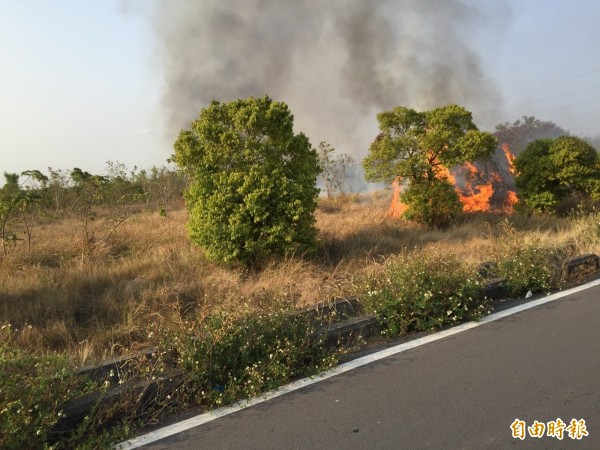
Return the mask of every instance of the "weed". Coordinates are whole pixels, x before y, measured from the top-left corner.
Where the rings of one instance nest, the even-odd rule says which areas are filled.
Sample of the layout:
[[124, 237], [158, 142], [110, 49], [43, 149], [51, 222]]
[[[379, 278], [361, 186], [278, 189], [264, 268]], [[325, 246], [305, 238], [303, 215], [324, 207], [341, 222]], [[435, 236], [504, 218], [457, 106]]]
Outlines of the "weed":
[[360, 278], [355, 282], [355, 286], [368, 309], [379, 316], [382, 321], [383, 334], [387, 336], [397, 336], [408, 332], [435, 329], [447, 324], [451, 324], [478, 318], [488, 311], [487, 301], [480, 299], [480, 281], [472, 268], [466, 265], [450, 254], [414, 253], [410, 254], [406, 253], [384, 261], [378, 274]]
[[507, 280], [506, 286], [510, 296], [517, 296], [529, 291], [548, 291], [551, 287], [551, 280], [560, 269], [553, 255], [560, 250], [553, 248], [544, 247], [539, 234], [518, 232], [508, 220], [501, 222], [499, 235], [492, 239], [494, 247], [494, 259], [496, 276]]
[[306, 316], [293, 314], [287, 309], [268, 309], [261, 311], [244, 310], [240, 312], [222, 311], [203, 320], [185, 321], [165, 332], [164, 327], [158, 328], [159, 344], [164, 349], [176, 349], [179, 367], [185, 370], [196, 399], [209, 406], [226, 404], [239, 399], [250, 397], [266, 390], [273, 389], [292, 379], [317, 373], [335, 364], [336, 358], [331, 352], [325, 349], [321, 341], [313, 337], [316, 327]]
[[13, 346], [16, 335], [21, 332], [7, 324], [3, 324], [0, 331], [0, 448], [46, 448], [51, 437], [51, 430], [63, 414], [60, 407], [64, 402], [87, 392], [94, 386], [89, 381], [76, 376], [72, 368], [72, 362], [64, 355], [53, 354], [39, 355]]

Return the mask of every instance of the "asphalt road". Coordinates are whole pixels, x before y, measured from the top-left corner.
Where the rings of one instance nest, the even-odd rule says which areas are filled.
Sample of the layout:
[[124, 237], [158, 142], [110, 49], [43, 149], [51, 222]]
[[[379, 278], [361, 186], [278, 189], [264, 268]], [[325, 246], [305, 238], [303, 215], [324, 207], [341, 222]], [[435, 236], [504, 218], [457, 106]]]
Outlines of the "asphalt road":
[[[395, 355], [235, 413], [142, 447], [148, 449], [492, 449], [571, 448], [600, 449], [600, 285], [575, 294]], [[588, 435], [579, 440], [570, 439], [565, 429], [563, 441], [553, 437], [534, 438], [527, 434], [524, 440], [513, 438], [510, 426], [517, 417], [530, 426], [536, 420], [545, 423], [559, 418], [569, 426], [571, 419], [584, 419]]]

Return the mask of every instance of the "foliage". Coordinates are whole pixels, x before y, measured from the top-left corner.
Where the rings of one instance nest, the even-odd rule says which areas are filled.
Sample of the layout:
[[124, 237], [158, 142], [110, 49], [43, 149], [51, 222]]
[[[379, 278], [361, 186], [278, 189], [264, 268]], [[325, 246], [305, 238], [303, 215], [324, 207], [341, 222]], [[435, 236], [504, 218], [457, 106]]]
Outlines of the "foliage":
[[[302, 376], [292, 361], [304, 361], [325, 368], [335, 360], [318, 347], [305, 347], [304, 336], [315, 328], [309, 322], [305, 330], [297, 323], [284, 322], [285, 311], [274, 309], [257, 311], [258, 319], [251, 316], [263, 304], [312, 304], [348, 287], [344, 294], [369, 299], [368, 311], [385, 312], [383, 326], [389, 336], [403, 331], [443, 326], [478, 316], [480, 305], [471, 294], [477, 287], [473, 269], [463, 263], [470, 261], [471, 267], [495, 254], [496, 263], [521, 294], [545, 279], [542, 262], [553, 271], [561, 266], [555, 251], [537, 250], [554, 245], [571, 246], [571, 255], [600, 251], [600, 222], [598, 214], [565, 219], [524, 216], [513, 217], [520, 232], [487, 239], [485, 217], [471, 217], [447, 232], [424, 230], [408, 224], [380, 220], [387, 202], [382, 193], [361, 196], [357, 202], [339, 205], [338, 212], [319, 214], [319, 230], [334, 241], [329, 260], [322, 262], [295, 257], [275, 262], [259, 274], [246, 277], [242, 270], [230, 270], [205, 260], [185, 238], [185, 210], [169, 212], [168, 219], [159, 218], [155, 208], [126, 222], [115, 243], [131, 247], [117, 257], [99, 257], [81, 262], [72, 235], [73, 219], [46, 224], [37, 236], [42, 236], [33, 255], [20, 245], [9, 259], [0, 262], [0, 315], [14, 324], [32, 323], [32, 329], [11, 347], [33, 348], [39, 356], [56, 347], [68, 352], [81, 363], [102, 357], [108, 348], [136, 348], [157, 342], [161, 349], [181, 348], [179, 359], [187, 371], [185, 397], [171, 397], [173, 408], [185, 406], [199, 398], [205, 406], [248, 395], [284, 382], [284, 375]], [[90, 442], [97, 428], [79, 433], [65, 448]], [[239, 374], [236, 386], [223, 382], [221, 362]], [[198, 359], [212, 374], [210, 383], [192, 368]], [[33, 383], [16, 378], [22, 384], [16, 396], [29, 395]], [[377, 259], [402, 252], [402, 248], [411, 249], [381, 265]], [[173, 320], [173, 311], [185, 311], [186, 321]], [[147, 338], [149, 330], [162, 333], [159, 342]], [[277, 348], [273, 365], [264, 361]], [[251, 305], [238, 313], [242, 302]], [[309, 366], [305, 373], [314, 373], [317, 369]], [[411, 288], [413, 278], [420, 290]], [[527, 267], [533, 257], [535, 267]], [[208, 343], [197, 342], [207, 336]], [[346, 287], [348, 278], [355, 283]], [[22, 431], [24, 424], [15, 424]]]
[[[390, 183], [395, 179], [401, 179], [414, 187], [400, 195], [401, 200], [409, 205], [407, 215], [431, 226], [447, 224], [451, 221], [458, 202], [458, 195], [449, 190], [443, 172], [444, 167], [449, 168], [471, 160], [490, 156], [498, 143], [490, 133], [479, 131], [473, 122], [471, 113], [462, 107], [455, 105], [449, 105], [420, 113], [411, 108], [399, 107], [377, 114], [381, 132], [370, 147], [368, 156], [363, 160], [366, 180]], [[443, 203], [447, 201], [451, 203], [447, 210]], [[437, 195], [443, 196], [443, 200], [432, 198]]]
[[0, 193], [0, 238], [2, 241], [3, 252], [6, 257], [9, 245], [16, 243], [17, 235], [13, 232], [9, 231], [8, 227], [9, 221], [17, 210], [20, 204], [20, 194], [13, 194], [7, 195], [3, 193]]
[[32, 183], [38, 183], [41, 188], [46, 188], [47, 185], [49, 181], [49, 178], [44, 174], [41, 171], [33, 169], [35, 170], [28, 170], [21, 173], [21, 176], [24, 176], [29, 178]]
[[210, 405], [219, 405], [256, 395], [267, 390], [273, 389], [294, 378], [318, 373], [334, 365], [336, 360], [332, 353], [324, 348], [320, 340], [313, 337], [316, 325], [305, 315], [290, 314], [287, 310], [268, 310], [264, 311], [247, 311], [241, 314], [230, 311], [223, 311], [201, 320], [189, 321], [172, 330], [156, 329], [165, 349], [176, 348], [179, 360], [179, 366], [187, 372], [195, 400]]
[[135, 166], [128, 170], [123, 163], [107, 161], [106, 175], [95, 174], [76, 168], [69, 170], [48, 169], [49, 177], [38, 170], [29, 170], [22, 173], [27, 179], [22, 190], [28, 190], [41, 196], [40, 207], [47, 215], [63, 216], [81, 215], [81, 210], [100, 208], [133, 205], [148, 209], [169, 206], [174, 209], [180, 206], [183, 190], [186, 184], [185, 178], [172, 167], [164, 166], [141, 170]]
[[20, 217], [24, 225], [28, 243], [28, 249], [31, 245], [33, 218], [37, 209], [41, 196], [35, 192], [22, 190], [19, 181], [19, 174], [11, 174], [4, 172], [6, 182], [4, 186], [0, 191], [0, 237], [2, 244], [4, 256], [7, 255], [9, 245], [15, 245], [17, 241], [22, 239], [18, 237], [16, 232], [9, 230], [10, 221]]
[[575, 194], [582, 195], [595, 199], [600, 199], [600, 158], [596, 150], [580, 138], [572, 136], [562, 136], [556, 139], [539, 139], [529, 144], [525, 150], [515, 161], [515, 165], [517, 172], [516, 183], [522, 197], [527, 205], [535, 210], [542, 212], [555, 212], [559, 202], [568, 196]]
[[447, 324], [451, 324], [478, 318], [488, 311], [486, 300], [480, 298], [480, 282], [473, 270], [454, 256], [429, 252], [395, 256], [387, 260], [378, 276], [358, 279], [355, 284], [360, 297], [372, 312], [379, 315], [382, 321], [383, 333], [388, 336], [402, 335], [408, 332], [435, 329]]
[[517, 171], [516, 183], [520, 191], [520, 195], [527, 205], [541, 212], [548, 211], [553, 211], [560, 196], [564, 196], [563, 188], [554, 179], [554, 168], [549, 155], [549, 150], [552, 144], [552, 139], [538, 139], [528, 145], [525, 151], [515, 159], [515, 167]]
[[20, 192], [20, 187], [19, 180], [20, 176], [16, 173], [12, 173], [4, 172], [5, 183], [2, 189], [2, 193], [5, 195], [11, 195]]
[[554, 274], [553, 268], [551, 264], [551, 252], [547, 250], [538, 248], [534, 245], [525, 245], [527, 246], [516, 247], [514, 252], [500, 259], [497, 264], [497, 273], [499, 277], [507, 280], [507, 290], [511, 296], [517, 296], [525, 293], [529, 290], [533, 292], [542, 291], [548, 291], [551, 286], [551, 281]]
[[552, 164], [556, 169], [555, 179], [569, 191], [576, 191], [583, 192], [596, 199], [600, 199], [600, 157], [595, 149], [582, 139], [574, 136], [563, 136], [556, 139], [550, 148], [550, 159]]
[[59, 406], [65, 402], [88, 390], [91, 386], [86, 380], [76, 377], [67, 358], [59, 355], [39, 356], [13, 346], [12, 341], [16, 332], [7, 324], [3, 324], [0, 333], [0, 448], [47, 448], [52, 428], [58, 421], [62, 413]]
[[27, 248], [31, 251], [34, 226], [67, 217], [79, 217], [84, 230], [84, 247], [88, 248], [93, 236], [88, 234], [89, 223], [97, 215], [98, 211], [110, 209], [113, 213], [112, 222], [118, 224], [135, 211], [160, 209], [166, 214], [168, 209], [179, 209], [183, 202], [182, 192], [186, 184], [185, 176], [173, 169], [165, 166], [138, 171], [135, 166], [129, 171], [122, 163], [107, 161], [107, 175], [92, 174], [77, 168], [70, 170], [56, 170], [49, 168], [49, 176], [35, 169], [18, 173], [4, 173], [5, 183], [0, 190], [0, 235], [4, 256], [21, 241], [27, 241]]
[[507, 143], [512, 153], [517, 156], [532, 142], [538, 139], [547, 138], [553, 139], [565, 135], [569, 135], [568, 131], [550, 121], [542, 121], [532, 116], [524, 116], [512, 123], [507, 122], [497, 125], [494, 135], [496, 136], [500, 143]]
[[259, 99], [252, 98], [226, 103], [214, 102], [202, 111], [190, 130], [182, 131], [177, 139], [173, 159], [190, 178], [191, 184], [185, 195], [190, 217], [188, 225], [191, 239], [204, 248], [208, 258], [224, 261], [240, 261], [250, 266], [272, 254], [288, 254], [298, 250], [312, 250], [315, 246], [316, 232], [314, 214], [318, 192], [315, 184], [319, 169], [316, 151], [312, 149], [306, 135], [293, 133], [293, 117], [285, 103], [273, 101], [267, 96]]
[[506, 287], [511, 296], [517, 296], [525, 293], [530, 290], [534, 292], [539, 291], [546, 291], [550, 289], [552, 280], [560, 269], [556, 267], [556, 250], [545, 248], [541, 245], [540, 239], [534, 235], [528, 234], [515, 230], [511, 223], [506, 220], [500, 223], [500, 233], [497, 237], [490, 236], [494, 249], [493, 253], [495, 266], [492, 271], [494, 276], [505, 279], [507, 283]]
[[354, 158], [350, 155], [342, 153], [340, 154], [335, 154], [335, 149], [329, 144], [322, 140], [317, 149], [320, 167], [322, 171], [319, 176], [324, 186], [328, 199], [337, 193], [342, 195], [346, 193], [349, 187], [347, 182], [352, 175], [352, 169], [355, 163]]
[[412, 220], [418, 223], [424, 223], [436, 228], [447, 228], [452, 222], [462, 211], [462, 206], [452, 184], [443, 178], [429, 183], [412, 183], [402, 194], [402, 200], [409, 207], [404, 215], [408, 220]]

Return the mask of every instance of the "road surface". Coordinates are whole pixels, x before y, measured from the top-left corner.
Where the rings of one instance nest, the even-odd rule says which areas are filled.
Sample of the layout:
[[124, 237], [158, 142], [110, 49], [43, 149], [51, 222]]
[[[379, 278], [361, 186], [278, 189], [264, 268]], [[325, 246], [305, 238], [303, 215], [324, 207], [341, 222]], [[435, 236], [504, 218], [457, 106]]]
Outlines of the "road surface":
[[[483, 449], [577, 448], [600, 449], [600, 285], [568, 296], [394, 355], [180, 433], [146, 445], [145, 449]], [[579, 440], [570, 438], [565, 428], [563, 440], [547, 436], [547, 428], [541, 438], [531, 437], [527, 429], [525, 439], [514, 438], [510, 427], [517, 418], [530, 427], [536, 420], [545, 423], [561, 419], [567, 428], [574, 418], [579, 432], [583, 434], [582, 419], [588, 434]], [[514, 429], [518, 434], [521, 423], [517, 422]]]

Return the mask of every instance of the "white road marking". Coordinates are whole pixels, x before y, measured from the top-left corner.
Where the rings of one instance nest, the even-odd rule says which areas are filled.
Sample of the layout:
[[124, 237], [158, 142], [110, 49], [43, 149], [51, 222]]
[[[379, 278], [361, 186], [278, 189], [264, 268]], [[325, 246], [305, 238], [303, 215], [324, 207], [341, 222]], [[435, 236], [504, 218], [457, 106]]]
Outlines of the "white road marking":
[[222, 417], [286, 394], [346, 372], [382, 359], [479, 326], [538, 306], [593, 287], [600, 285], [599, 279], [580, 286], [553, 294], [544, 298], [533, 301], [502, 311], [487, 316], [476, 322], [469, 322], [389, 348], [358, 358], [321, 373], [315, 376], [302, 379], [268, 392], [258, 397], [239, 402], [229, 406], [216, 409], [148, 433], [115, 445], [114, 449], [121, 450], [134, 449], [182, 432]]

